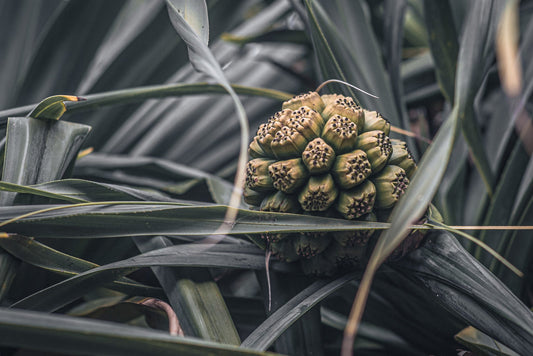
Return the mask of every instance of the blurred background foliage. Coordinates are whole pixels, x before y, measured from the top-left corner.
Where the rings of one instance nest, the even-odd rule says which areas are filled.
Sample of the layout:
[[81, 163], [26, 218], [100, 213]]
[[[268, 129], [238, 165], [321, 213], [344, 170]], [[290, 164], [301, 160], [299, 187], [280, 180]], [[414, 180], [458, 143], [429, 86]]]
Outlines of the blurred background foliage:
[[[58, 354], [206, 354], [261, 354], [267, 350], [287, 354], [337, 355], [361, 273], [326, 279], [307, 278], [289, 264], [271, 260], [269, 282], [266, 278], [264, 253], [246, 239], [246, 232], [336, 229], [343, 222], [279, 214], [241, 213], [233, 233], [207, 252], [190, 243], [213, 232], [222, 220], [236, 170], [240, 132], [233, 101], [209, 77], [196, 71], [190, 63], [186, 45], [172, 26], [165, 1], [4, 0], [0, 2], [0, 127], [3, 171], [0, 198], [1, 293], [0, 335], [1, 355]], [[532, 103], [533, 7], [532, 1], [314, 0], [211, 0], [207, 2], [209, 46], [231, 84], [235, 84], [247, 114], [251, 134], [292, 95], [313, 90], [325, 79], [340, 78], [380, 97], [376, 99], [335, 83], [325, 90], [355, 96], [363, 107], [381, 112], [396, 127], [413, 134], [392, 134], [407, 141], [417, 160], [432, 146], [440, 159], [421, 168], [419, 192], [427, 192], [449, 225], [502, 226], [533, 225]], [[494, 229], [470, 231], [524, 273], [520, 278], [477, 245], [459, 236], [460, 246], [449, 232], [432, 232], [425, 246], [398, 263], [382, 266], [376, 276], [354, 346], [357, 355], [449, 355], [465, 349], [481, 355], [524, 355], [533, 348], [532, 296], [533, 242], [531, 230]], [[88, 100], [59, 103], [66, 112], [59, 122], [24, 117], [44, 98], [59, 94], [81, 96]], [[173, 313], [141, 303], [148, 297], [166, 301], [176, 313], [186, 338], [166, 334]], [[9, 219], [43, 209], [48, 211], [10, 224]], [[406, 201], [416, 204], [414, 191]], [[71, 209], [54, 208], [78, 203]], [[123, 204], [96, 204], [111, 201]]]

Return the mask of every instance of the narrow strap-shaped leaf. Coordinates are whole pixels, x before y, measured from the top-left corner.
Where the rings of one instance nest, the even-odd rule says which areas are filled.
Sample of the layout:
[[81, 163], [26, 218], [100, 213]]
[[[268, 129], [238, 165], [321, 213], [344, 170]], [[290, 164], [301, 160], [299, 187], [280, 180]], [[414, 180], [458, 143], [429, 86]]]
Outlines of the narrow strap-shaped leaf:
[[[321, 26], [321, 19], [325, 17], [324, 11], [317, 2], [306, 1], [306, 6], [309, 16], [309, 23], [312, 28], [309, 29], [317, 57], [321, 70], [322, 80], [329, 79], [329, 77], [346, 81], [348, 81], [341, 66]], [[349, 86], [346, 90], [355, 98], [357, 98]]]
[[[85, 125], [61, 121], [46, 121], [30, 118], [9, 118], [2, 181], [24, 185], [30, 185], [55, 180], [61, 178], [75, 157], [85, 138], [91, 129]], [[15, 197], [14, 193], [5, 193], [0, 193], [0, 205], [10, 205]]]
[[[472, 124], [472, 118], [466, 119], [465, 115], [471, 110], [472, 101], [482, 79], [484, 67], [478, 64], [485, 59], [486, 54], [484, 46], [487, 34], [491, 30], [490, 15], [492, 11], [496, 13], [501, 3], [496, 0], [490, 1], [473, 3], [469, 14], [469, 18], [465, 26], [459, 54], [458, 71], [455, 89], [455, 105], [450, 115], [440, 129], [433, 143], [424, 155], [416, 173], [405, 194], [394, 208], [391, 217], [391, 228], [382, 233], [370, 258], [351, 312], [343, 343], [343, 354], [348, 355], [351, 351], [358, 324], [360, 322], [373, 278], [377, 270], [387, 257], [403, 240], [407, 234], [409, 226], [420, 218], [436, 192], [450, 157], [458, 125], [461, 121], [465, 125]], [[487, 176], [487, 183], [491, 183], [491, 178]], [[488, 184], [487, 190], [491, 190], [491, 184]], [[488, 173], [482, 170], [483, 174]]]
[[[69, 168], [91, 127], [85, 125], [59, 121], [44, 120], [22, 117], [16, 117], [8, 119], [7, 131], [3, 157], [2, 174], [2, 181], [25, 185], [39, 183], [61, 178]], [[1, 258], [6, 272], [2, 276], [0, 283], [6, 291], [10, 285], [16, 269], [8, 267], [10, 257], [4, 251], [0, 251]], [[0, 192], [0, 206], [7, 206], [12, 205], [16, 197], [16, 192]], [[11, 264], [17, 264], [12, 258]]]
[[[150, 268], [156, 277], [159, 283], [165, 292], [170, 304], [180, 319], [180, 324], [186, 335], [200, 335], [193, 322], [189, 317], [186, 310], [187, 307], [179, 290], [179, 276], [176, 270], [168, 267], [160, 266], [151, 266]], [[134, 237], [133, 241], [141, 253], [143, 253], [162, 248], [173, 246], [172, 240], [164, 236], [155, 236], [151, 237], [147, 236], [141, 236], [139, 237]]]
[[[507, 158], [507, 163], [504, 171], [499, 181], [489, 205], [483, 224], [488, 226], [495, 225], [507, 225], [512, 223], [511, 220], [512, 209], [515, 202], [522, 198], [517, 195], [523, 175], [524, 175], [529, 157], [525, 151], [521, 143], [518, 141], [514, 148]], [[502, 251], [510, 241], [498, 231], [485, 230], [480, 233], [479, 239], [493, 247], [498, 251]], [[478, 247], [475, 252], [475, 256], [483, 263], [489, 266], [492, 271], [494, 271], [496, 261]], [[518, 268], [527, 268], [525, 265]]]
[[454, 95], [454, 88], [457, 58], [458, 54], [458, 40], [453, 19], [453, 16], [450, 4], [448, 0], [443, 0], [439, 1], [424, 1], [424, 16], [427, 29], [429, 33], [428, 37], [428, 41], [435, 64], [435, 72], [442, 92], [448, 102], [453, 103]]
[[[403, 95], [403, 84], [400, 77], [400, 71], [401, 53], [403, 41], [405, 15], [407, 4], [407, 0], [389, 0], [384, 2], [384, 31], [386, 50], [387, 69], [388, 69], [395, 101], [397, 108], [401, 108], [404, 104], [402, 99]], [[408, 125], [403, 127], [409, 129]]]
[[[214, 281], [194, 281], [186, 279], [179, 279], [177, 287], [185, 305], [185, 312], [200, 336], [208, 340], [220, 342], [227, 344], [240, 345], [240, 339], [233, 321], [220, 291], [217, 285]], [[203, 258], [200, 254], [197, 258]]]
[[320, 67], [320, 76], [323, 80], [332, 79], [339, 79], [360, 87], [364, 90], [378, 96], [379, 100], [365, 95], [356, 96], [353, 90], [344, 86], [332, 85], [332, 91], [339, 93], [345, 93], [355, 98], [367, 109], [380, 111], [394, 126], [403, 126], [400, 114], [395, 104], [389, 77], [381, 60], [382, 56], [379, 45], [370, 22], [366, 2], [358, 0], [350, 1], [345, 0], [333, 1], [306, 0], [305, 4], [309, 15], [310, 32], [314, 48]]
[[432, 144], [424, 155], [415, 175], [409, 186], [405, 195], [396, 205], [391, 216], [391, 228], [385, 231], [379, 239], [373, 252], [377, 264], [383, 263], [388, 255], [398, 246], [403, 239], [410, 225], [414, 223], [422, 216], [436, 191], [438, 188], [438, 181], [443, 174], [450, 156], [455, 131], [453, 126], [457, 119], [455, 109], [449, 118], [442, 126]]
[[23, 194], [29, 194], [53, 199], [60, 200], [72, 203], [80, 203], [87, 202], [87, 200], [62, 194], [59, 194], [39, 189], [29, 186], [20, 185], [12, 183], [4, 182], [0, 182], [0, 190], [9, 192], [13, 192]]
[[[207, 250], [205, 245], [197, 244], [179, 245], [152, 251], [131, 258], [95, 268], [79, 274], [33, 294], [15, 303], [11, 307], [18, 308], [45, 311], [54, 311], [99, 286], [103, 286], [140, 268], [156, 266], [218, 267], [228, 268], [265, 269], [264, 256], [263, 251], [252, 245], [235, 245], [217, 244]], [[290, 271], [292, 266], [279, 262], [271, 264], [271, 269]]]
[[472, 158], [482, 178], [488, 193], [492, 196], [494, 179], [481, 138], [480, 129], [474, 116], [473, 105], [474, 98], [481, 84], [486, 71], [487, 62], [494, 40], [494, 34], [496, 26], [504, 7], [505, 1], [499, 0], [472, 3], [469, 13], [467, 23], [464, 29], [459, 52], [456, 81], [454, 105], [458, 107], [458, 115], [463, 134], [472, 153]]
[[[304, 314], [282, 333], [276, 339], [272, 346], [277, 352], [289, 355], [305, 355], [312, 354], [318, 356], [324, 356], [324, 341], [319, 308], [313, 308]], [[255, 274], [260, 284], [261, 288], [263, 303], [263, 308], [268, 316], [276, 312], [278, 308], [282, 307], [298, 294], [308, 287], [315, 280], [312, 278], [294, 278], [294, 275], [271, 271], [256, 271]], [[263, 319], [253, 327], [255, 328], [263, 323]]]
[[[189, 269], [178, 269], [161, 266], [152, 266], [152, 270], [167, 295], [169, 301], [179, 318], [183, 329], [187, 335], [193, 335], [208, 340], [231, 344], [240, 344], [240, 339], [225, 302], [216, 283], [203, 275], [209, 272]], [[171, 240], [163, 236], [147, 237], [135, 237], [133, 240], [141, 252], [146, 252], [167, 247], [174, 246]]]
[[[512, 260], [515, 265], [524, 270], [527, 268], [533, 248], [533, 239], [530, 238], [532, 232], [526, 231], [513, 231], [509, 237], [505, 236], [508, 242], [502, 254], [507, 259]], [[501, 268], [497, 269], [497, 274], [515, 294], [522, 295], [527, 287], [527, 283], [523, 278], [519, 278], [506, 268]], [[526, 192], [524, 198], [528, 196], [527, 203], [525, 198], [520, 212], [517, 216], [513, 218], [513, 222], [518, 225], [525, 225], [533, 220], [533, 181]]]
[[[245, 176], [245, 166], [248, 154], [247, 153], [249, 130], [247, 117], [243, 106], [236, 93], [226, 78], [219, 64], [212, 53], [207, 46], [207, 41], [205, 41], [205, 36], [199, 37], [199, 33], [195, 33], [195, 30], [203, 34], [207, 31], [208, 27], [207, 18], [207, 6], [204, 1], [198, 0], [166, 0], [167, 6], [172, 24], [180, 36], [187, 45], [189, 53], [189, 58], [194, 68], [198, 71], [208, 75], [224, 87], [230, 95], [234, 103], [241, 130], [240, 145], [240, 152], [238, 162], [239, 167], [235, 177], [235, 187], [230, 199], [227, 220], [232, 221], [236, 218], [237, 211], [233, 210], [239, 206], [241, 199], [240, 187], [243, 187]], [[194, 22], [193, 28], [189, 23], [193, 17]], [[186, 9], [193, 10], [190, 13]]]
[[0, 282], [1, 280], [0, 289], [0, 299], [1, 301], [8, 292], [15, 277], [20, 261], [16, 260], [11, 254], [4, 250], [0, 250]]
[[74, 171], [75, 176], [87, 177], [94, 180], [104, 179], [122, 185], [126, 184], [132, 186], [136, 185], [160, 190], [173, 195], [180, 195], [185, 193], [202, 182], [206, 183], [207, 189], [216, 203], [227, 204], [231, 195], [232, 185], [219, 177], [194, 168], [159, 158], [136, 156], [117, 155], [94, 153], [78, 161]]
[[[208, 204], [200, 205], [185, 205], [181, 203], [141, 202], [123, 202], [117, 201], [104, 203], [85, 203], [69, 206], [56, 205], [0, 207], [0, 230], [42, 238], [46, 237], [57, 238], [85, 238], [168, 235], [181, 234], [195, 236], [202, 236], [215, 233], [224, 219], [226, 206]], [[231, 234], [247, 234], [271, 232], [341, 231], [364, 229], [385, 229], [389, 227], [389, 223], [355, 221], [293, 214], [240, 210], [238, 219], [232, 227]], [[8, 219], [17, 218], [23, 214], [34, 215], [10, 223]]]
[[[198, 83], [187, 84], [181, 83], [175, 84], [165, 84], [132, 88], [85, 95], [86, 100], [82, 101], [65, 103], [69, 113], [97, 109], [105, 106], [139, 102], [149, 99], [188, 95], [209, 94], [225, 94], [226, 90], [220, 84]], [[257, 96], [269, 98], [275, 100], [284, 101], [289, 99], [294, 95], [273, 89], [260, 88], [238, 85], [233, 84], [232, 87], [237, 94], [244, 95]], [[25, 115], [31, 111], [37, 104], [34, 104], [0, 111], [0, 126], [5, 125], [8, 117]]]
[[304, 31], [300, 30], [295, 30], [283, 29], [279, 30], [278, 29], [265, 32], [251, 36], [238, 36], [227, 33], [221, 35], [222, 40], [242, 45], [249, 43], [273, 42], [290, 43], [309, 45], [309, 41]]
[[24, 195], [38, 196], [74, 203], [79, 203], [101, 201], [153, 201], [183, 203], [189, 205], [192, 203], [174, 199], [155, 191], [142, 190], [119, 185], [102, 183], [78, 179], [64, 179], [28, 186], [4, 182], [0, 182], [0, 190], [19, 193], [15, 201], [20, 204], [24, 201]]
[[398, 264], [410, 270], [419, 279], [437, 296], [437, 301], [452, 313], [460, 317], [467, 323], [473, 326], [519, 353], [526, 355], [533, 349], [533, 312], [526, 306], [497, 278], [474, 258], [447, 232], [436, 232], [431, 234], [424, 246], [411, 254]]
[[351, 281], [359, 277], [359, 273], [350, 273], [336, 279], [331, 280], [320, 280], [315, 282], [297, 295], [271, 315], [268, 319], [250, 334], [246, 340], [240, 346], [259, 350], [266, 350], [275, 341], [277, 337], [306, 312], [326, 297]]
[[[52, 248], [30, 238], [19, 235], [9, 235], [4, 237], [0, 237], [0, 246], [17, 258], [36, 267], [43, 268], [52, 272], [70, 277], [97, 267], [97, 264], [66, 254]], [[111, 284], [110, 288], [132, 295], [153, 296], [159, 296], [162, 294], [159, 288], [149, 286], [140, 284], [128, 278], [121, 278]]]
[[68, 316], [0, 308], [0, 345], [29, 348], [45, 351], [57, 352], [81, 355], [93, 354], [108, 355], [144, 355], [155, 354], [163, 356], [188, 355], [195, 356], [212, 354], [232, 356], [273, 355], [273, 354], [254, 351], [234, 346], [214, 343], [193, 338], [171, 336], [167, 333], [143, 328], [128, 326], [107, 322], [90, 320]]

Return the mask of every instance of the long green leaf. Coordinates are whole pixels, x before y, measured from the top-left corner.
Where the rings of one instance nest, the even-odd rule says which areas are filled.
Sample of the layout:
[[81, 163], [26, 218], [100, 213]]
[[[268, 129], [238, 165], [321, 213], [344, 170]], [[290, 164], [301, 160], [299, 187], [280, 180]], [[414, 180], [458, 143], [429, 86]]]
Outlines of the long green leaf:
[[448, 102], [453, 103], [456, 66], [458, 51], [458, 40], [453, 20], [452, 10], [448, 0], [440, 1], [424, 1], [424, 15], [425, 21], [429, 34], [428, 38], [431, 51], [435, 64], [435, 69], [438, 81], [442, 92]]
[[409, 270], [419, 279], [437, 296], [436, 300], [452, 313], [460, 317], [466, 322], [519, 353], [526, 355], [533, 347], [533, 313], [499, 280], [476, 260], [447, 232], [436, 232], [431, 234], [424, 246], [412, 253], [398, 264]]
[[[17, 184], [28, 185], [44, 182], [61, 178], [67, 169], [90, 130], [89, 126], [61, 121], [57, 122], [46, 121], [30, 118], [10, 118], [9, 120], [2, 178], [3, 181]], [[14, 193], [0, 193], [0, 205], [10, 205], [15, 197]]]
[[[512, 261], [519, 268], [526, 270], [533, 250], [533, 241], [530, 237], [530, 231], [515, 231], [510, 234], [508, 244], [503, 253], [505, 258]], [[525, 295], [527, 288], [527, 283], [523, 278], [519, 278], [506, 268], [500, 268], [497, 272], [502, 281], [505, 281], [507, 286], [518, 295]], [[524, 203], [520, 212], [513, 220], [513, 225], [525, 225], [533, 221], [533, 183], [530, 183], [529, 190], [524, 194], [529, 197], [528, 201]]]
[[[176, 312], [180, 320], [181, 327], [187, 335], [194, 335], [204, 339], [239, 345], [240, 340], [231, 317], [228, 312], [226, 305], [215, 282], [211, 281], [211, 277], [207, 271], [199, 271], [199, 269], [183, 268], [179, 269], [161, 266], [152, 266], [151, 268], [165, 292], [171, 305]], [[134, 242], [142, 253], [174, 245], [169, 238], [162, 236], [149, 237], [135, 237]]]
[[[80, 147], [90, 130], [89, 126], [65, 122], [61, 122], [20, 117], [9, 118], [7, 129], [7, 135], [3, 154], [2, 181], [19, 184], [34, 184], [61, 178], [69, 168]], [[6, 271], [0, 283], [4, 292], [8, 290], [16, 270], [7, 266], [11, 256], [6, 255], [5, 251], [1, 250], [0, 254]], [[0, 192], [0, 206], [12, 205], [16, 197], [16, 192]], [[12, 259], [11, 264], [18, 264]]]
[[473, 103], [487, 69], [487, 61], [489, 57], [490, 49], [493, 45], [495, 28], [500, 18], [505, 2], [501, 0], [493, 0], [485, 2], [477, 2], [472, 5], [464, 31], [459, 52], [456, 85], [454, 102], [459, 108], [459, 118], [464, 136], [472, 153], [473, 160], [482, 178], [488, 193], [492, 196], [494, 181], [494, 177], [481, 139], [480, 128], [475, 119], [473, 108]]
[[305, 313], [318, 303], [329, 295], [359, 276], [361, 274], [355, 273], [349, 273], [339, 278], [331, 280], [320, 280], [314, 283], [305, 289], [276, 311], [262, 324], [241, 344], [241, 346], [260, 350], [265, 350], [293, 323]]
[[[184, 304], [184, 312], [193, 325], [196, 333], [204, 339], [234, 345], [240, 345], [240, 339], [233, 321], [223, 298], [220, 290], [215, 282], [210, 280], [204, 281], [195, 281], [183, 278], [177, 282], [177, 289], [181, 298], [180, 302]], [[197, 258], [201, 259], [204, 256], [198, 255]]]
[[466, 112], [471, 111], [470, 106], [483, 75], [484, 68], [478, 65], [486, 56], [483, 45], [491, 25], [487, 18], [479, 14], [490, 14], [493, 9], [493, 2], [475, 2], [470, 10], [469, 19], [465, 27], [460, 49], [455, 93], [456, 97], [453, 110], [447, 120], [441, 127], [433, 143], [424, 155], [417, 171], [405, 194], [394, 208], [390, 219], [391, 223], [391, 228], [382, 233], [371, 256], [350, 315], [350, 321], [346, 330], [346, 336], [342, 346], [344, 355], [350, 354], [358, 323], [360, 322], [372, 280], [378, 268], [407, 235], [409, 225], [420, 219], [437, 190], [450, 157], [457, 128], [460, 122], [467, 123], [473, 121], [465, 119]]
[[[79, 274], [33, 294], [15, 303], [11, 307], [43, 311], [53, 311], [82, 296], [96, 287], [105, 285], [140, 268], [155, 266], [219, 267], [230, 268], [259, 269], [265, 269], [264, 256], [263, 251], [254, 246], [249, 245], [217, 244], [207, 250], [205, 245], [197, 244], [179, 245], [152, 251], [121, 261], [98, 267]], [[294, 267], [277, 261], [270, 266], [273, 270], [289, 271]]]
[[438, 182], [444, 173], [445, 168], [450, 156], [455, 131], [453, 126], [457, 119], [455, 109], [440, 129], [433, 143], [424, 155], [415, 175], [409, 186], [405, 195], [396, 205], [391, 216], [391, 228], [385, 231], [379, 239], [373, 252], [370, 264], [376, 263], [378, 265], [382, 264], [390, 253], [401, 243], [410, 225], [414, 223], [421, 218], [432, 198], [438, 188]]
[[[214, 233], [223, 221], [227, 207], [219, 205], [184, 205], [180, 203], [126, 202], [117, 201], [108, 203], [85, 203], [69, 206], [48, 205], [0, 207], [0, 230], [41, 238], [47, 237], [56, 238], [89, 238], [158, 235], [174, 235], [178, 234], [200, 236]], [[303, 215], [240, 210], [238, 219], [232, 227], [231, 234], [249, 234], [271, 232], [339, 231], [366, 229], [385, 229], [389, 227], [389, 223], [352, 221]], [[9, 223], [9, 219], [16, 218], [23, 214], [35, 214], [40, 209], [44, 210], [34, 216]]]
[[[497, 185], [484, 220], [482, 225], [493, 226], [503, 226], [512, 224], [511, 217], [513, 206], [521, 197], [517, 195], [523, 175], [524, 175], [529, 157], [527, 153], [519, 141], [507, 158], [507, 163], [504, 171]], [[502, 232], [486, 230], [480, 233], [479, 238], [490, 246], [501, 252], [507, 246], [508, 241]], [[491, 266], [491, 270], [494, 271], [496, 261], [484, 252], [477, 248], [474, 255], [483, 263]]]
[[[115, 21], [118, 13], [125, 3], [120, 1], [110, 3], [105, 0], [96, 0], [89, 2], [69, 2], [61, 5], [47, 4], [51, 9], [44, 9], [39, 12], [39, 17], [49, 13], [49, 18], [35, 20], [40, 24], [39, 31], [40, 35], [32, 45], [32, 50], [28, 59], [24, 60], [28, 64], [23, 66], [23, 73], [18, 77], [16, 82], [11, 82], [11, 90], [13, 90], [17, 105], [37, 101], [54, 94], [63, 93], [69, 94], [74, 92], [86, 69], [93, 60], [93, 56]], [[50, 10], [59, 10], [50, 16]]]
[[226, 41], [242, 45], [250, 43], [273, 42], [291, 43], [307, 45], [310, 43], [304, 32], [300, 30], [283, 30], [272, 30], [262, 33], [250, 36], [237, 36], [227, 33], [222, 35], [220, 38]]
[[[282, 333], [276, 339], [272, 347], [277, 352], [289, 355], [301, 355], [316, 354], [316, 356], [323, 356], [325, 351], [324, 348], [324, 341], [319, 308], [313, 308], [304, 314]], [[268, 270], [266, 271], [256, 271], [255, 275], [261, 287], [261, 292], [263, 303], [263, 308], [268, 316], [270, 316], [313, 283], [314, 279], [310, 278], [299, 278], [295, 279], [293, 275]], [[263, 319], [255, 325], [249, 335], [256, 333], [264, 324]]]
[[233, 346], [204, 341], [192, 338], [171, 336], [166, 333], [142, 328], [126, 326], [114, 323], [76, 318], [68, 316], [0, 308], [0, 344], [7, 346], [28, 348], [46, 351], [83, 355], [91, 354], [110, 355], [146, 355], [150, 354], [165, 355], [186, 355], [197, 356], [209, 354], [226, 355], [269, 355], [264, 353]]
[[314, 0], [306, 0], [305, 4], [309, 15], [310, 31], [315, 51], [320, 67], [320, 72], [322, 79], [341, 79], [359, 87], [366, 91], [378, 96], [379, 100], [365, 95], [357, 95], [349, 88], [343, 86], [333, 85], [334, 92], [344, 92], [357, 99], [367, 109], [379, 111], [396, 126], [402, 126], [402, 120], [394, 101], [394, 95], [391, 88], [390, 79], [381, 60], [382, 55], [367, 14], [366, 4], [361, 0], [354, 1], [338, 0], [330, 2]]
[[[207, 6], [204, 1], [192, 0], [166, 0], [166, 2], [172, 24], [178, 33], [187, 45], [191, 63], [196, 70], [206, 74], [215, 80], [225, 88], [232, 98], [235, 106], [241, 130], [239, 162], [237, 172], [235, 178], [235, 188], [228, 204], [230, 208], [227, 213], [229, 222], [235, 220], [237, 211], [234, 209], [240, 206], [241, 196], [240, 187], [243, 186], [245, 178], [245, 166], [248, 156], [247, 152], [249, 132], [248, 120], [243, 106], [236, 93], [225, 76], [219, 64], [212, 53], [207, 46], [204, 34], [201, 39], [198, 34], [193, 30], [201, 30], [201, 33], [205, 33], [208, 29], [207, 16]], [[188, 18], [194, 18], [196, 24], [201, 24], [195, 28], [192, 28], [189, 23]], [[184, 10], [190, 8], [191, 12]]]
[[[0, 238], [0, 246], [14, 256], [22, 261], [41, 268], [69, 277], [82, 273], [98, 266], [97, 264], [63, 253], [30, 238], [19, 235], [10, 235]], [[155, 296], [153, 297], [161, 296], [161, 289], [140, 284], [128, 278], [121, 278], [113, 283], [110, 288], [132, 295]]]
[[39, 35], [46, 31], [47, 23], [52, 22], [58, 10], [66, 5], [66, 3], [36, 2], [32, 0], [23, 0], [14, 2], [3, 2], [0, 14], [0, 41], [3, 47], [3, 52], [7, 54], [0, 57], [0, 107], [4, 108], [15, 105], [16, 97], [17, 93], [14, 89], [14, 83], [19, 83], [21, 78], [25, 77], [25, 72], [32, 55], [37, 46]]
[[[186, 84], [180, 83], [177, 84], [165, 84], [125, 89], [88, 95], [84, 96], [85, 101], [66, 103], [67, 111], [70, 113], [81, 111], [98, 109], [104, 106], [140, 102], [148, 99], [187, 95], [210, 94], [222, 94], [227, 93], [222, 85], [203, 83]], [[289, 99], [294, 95], [271, 89], [257, 88], [238, 85], [232, 85], [236, 93], [243, 95], [259, 96], [281, 101]], [[15, 116], [26, 115], [34, 108], [36, 104], [32, 104], [26, 106], [0, 111], [0, 123], [5, 122], [5, 118]]]
[[143, 190], [112, 184], [101, 183], [77, 179], [63, 179], [44, 183], [27, 186], [4, 182], [0, 182], [0, 190], [20, 193], [16, 197], [15, 202], [19, 204], [23, 202], [26, 195], [39, 196], [74, 203], [79, 203], [99, 201], [150, 201], [173, 202], [179, 203], [180, 201], [169, 197], [158, 192], [154, 191]]
[[103, 180], [133, 186], [141, 186], [159, 190], [170, 194], [181, 195], [196, 187], [204, 181], [207, 188], [199, 188], [210, 193], [211, 197], [216, 203], [225, 204], [229, 201], [232, 189], [232, 185], [221, 178], [193, 168], [162, 159], [147, 157], [133, 157], [122, 155], [99, 154], [94, 153], [78, 161], [74, 171], [74, 175], [96, 180]]
[[20, 264], [20, 261], [16, 260], [13, 256], [5, 251], [0, 252], [0, 281], [2, 281], [0, 285], [0, 300], [2, 300], [7, 294], [16, 275], [16, 272]]
[[407, 4], [406, 0], [390, 0], [384, 2], [384, 23], [385, 49], [385, 55], [393, 93], [396, 106], [399, 109], [404, 106], [403, 99], [403, 88], [400, 76], [400, 68], [402, 45], [404, 36], [404, 26]]

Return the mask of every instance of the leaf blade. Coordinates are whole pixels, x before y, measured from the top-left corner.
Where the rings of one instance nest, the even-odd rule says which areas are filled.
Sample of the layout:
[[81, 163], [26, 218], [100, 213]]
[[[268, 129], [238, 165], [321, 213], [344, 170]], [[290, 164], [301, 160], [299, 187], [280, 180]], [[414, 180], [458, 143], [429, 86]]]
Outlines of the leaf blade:
[[80, 318], [19, 310], [0, 308], [0, 344], [15, 347], [29, 347], [41, 350], [64, 352], [75, 354], [85, 354], [89, 353], [115, 355], [143, 355], [155, 353], [159, 355], [188, 355], [195, 356], [212, 353], [222, 355], [273, 355], [228, 345], [214, 343], [186, 337], [175, 337], [163, 332], [122, 325], [116, 323], [88, 320]]

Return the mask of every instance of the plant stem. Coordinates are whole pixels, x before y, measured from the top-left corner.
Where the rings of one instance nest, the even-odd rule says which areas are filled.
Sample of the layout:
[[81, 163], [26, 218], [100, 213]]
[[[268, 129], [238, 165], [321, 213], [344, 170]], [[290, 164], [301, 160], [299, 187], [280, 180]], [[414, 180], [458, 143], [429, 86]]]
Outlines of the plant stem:
[[[184, 83], [146, 86], [86, 95], [84, 101], [65, 103], [67, 108], [68, 113], [99, 108], [105, 106], [123, 104], [142, 101], [147, 99], [164, 98], [174, 96], [206, 94], [227, 94], [227, 92], [221, 85], [215, 84], [203, 83], [182, 84]], [[290, 99], [294, 95], [276, 90], [236, 85], [231, 85], [237, 94], [253, 96], [259, 96], [281, 101]], [[0, 125], [6, 117], [18, 116], [24, 116], [38, 104], [33, 104], [1, 111], [0, 112]]]

